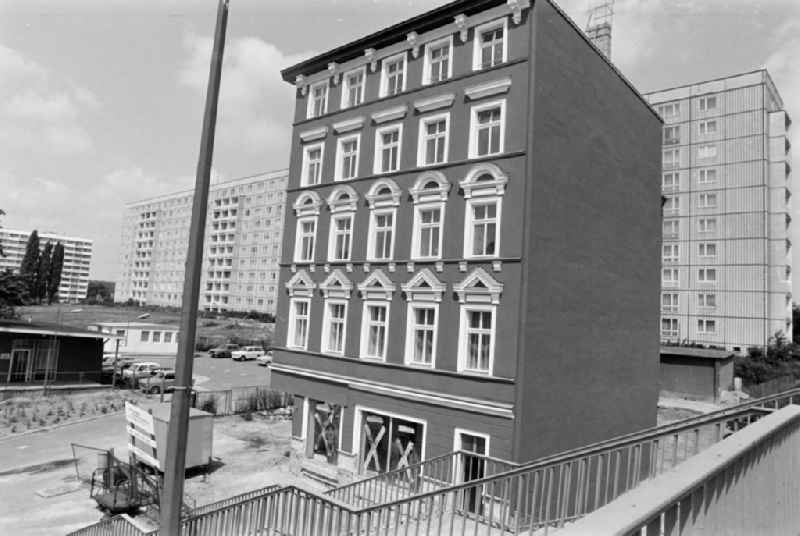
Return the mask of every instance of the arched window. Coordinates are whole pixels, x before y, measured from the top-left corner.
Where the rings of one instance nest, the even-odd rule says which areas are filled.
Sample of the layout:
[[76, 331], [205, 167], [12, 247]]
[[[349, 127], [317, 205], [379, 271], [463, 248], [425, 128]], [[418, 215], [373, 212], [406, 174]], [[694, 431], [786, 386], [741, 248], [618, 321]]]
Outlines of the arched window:
[[506, 176], [498, 166], [490, 163], [482, 163], [472, 168], [460, 184], [463, 190], [466, 201], [464, 231], [464, 258], [495, 258], [500, 256], [500, 249], [502, 201], [508, 180]]
[[444, 175], [436, 170], [421, 174], [410, 191], [414, 202], [414, 217], [412, 239], [411, 257], [415, 260], [438, 260], [442, 258], [443, 231], [444, 227], [445, 203], [451, 186]]
[[394, 252], [396, 232], [396, 214], [400, 199], [401, 190], [393, 180], [385, 179], [376, 182], [370, 189], [366, 196], [370, 207], [370, 218], [366, 260], [373, 261], [391, 261], [394, 256]]
[[298, 197], [294, 204], [295, 213], [297, 217], [296, 222], [296, 230], [293, 260], [296, 263], [313, 263], [315, 256], [317, 222], [322, 201], [317, 193], [313, 192], [305, 192]]
[[351, 186], [340, 186], [332, 191], [327, 200], [331, 213], [331, 217], [327, 257], [329, 262], [342, 261], [350, 261], [352, 253], [352, 247], [354, 216], [357, 207], [358, 195]]

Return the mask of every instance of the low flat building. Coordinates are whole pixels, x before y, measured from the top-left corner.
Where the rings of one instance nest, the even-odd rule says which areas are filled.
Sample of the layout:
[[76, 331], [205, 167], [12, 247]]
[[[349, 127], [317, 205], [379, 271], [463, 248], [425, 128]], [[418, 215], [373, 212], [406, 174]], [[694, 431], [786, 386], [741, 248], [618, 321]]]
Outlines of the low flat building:
[[662, 394], [678, 396], [684, 398], [702, 400], [719, 400], [721, 391], [731, 389], [733, 382], [734, 360], [734, 353], [726, 350], [680, 346], [662, 346], [660, 352], [660, 387]]
[[37, 323], [2, 319], [0, 323], [0, 382], [9, 385], [44, 383], [79, 383], [100, 381], [104, 340], [115, 339], [117, 335], [53, 324]]
[[[103, 333], [112, 334], [117, 338], [106, 340], [103, 350], [105, 354], [132, 355], [162, 355], [168, 355], [173, 356], [177, 354], [178, 337], [179, 329], [178, 325], [138, 322], [100, 322], [89, 327]], [[117, 339], [120, 343], [117, 348]]]

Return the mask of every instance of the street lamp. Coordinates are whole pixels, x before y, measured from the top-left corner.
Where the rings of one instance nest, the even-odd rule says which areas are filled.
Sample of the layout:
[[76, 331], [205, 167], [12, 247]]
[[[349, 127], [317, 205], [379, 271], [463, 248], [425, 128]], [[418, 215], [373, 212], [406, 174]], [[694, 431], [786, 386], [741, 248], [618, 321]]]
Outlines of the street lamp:
[[[112, 387], [116, 387], [116, 382], [118, 366], [118, 361], [120, 340], [117, 337], [115, 347], [115, 354], [113, 366], [112, 377]], [[126, 327], [124, 337], [125, 335], [126, 347], [127, 345], [128, 337], [130, 328], [130, 324], [132, 320], [137, 320], [149, 318], [151, 316], [150, 313], [143, 313], [136, 316], [127, 318]]]

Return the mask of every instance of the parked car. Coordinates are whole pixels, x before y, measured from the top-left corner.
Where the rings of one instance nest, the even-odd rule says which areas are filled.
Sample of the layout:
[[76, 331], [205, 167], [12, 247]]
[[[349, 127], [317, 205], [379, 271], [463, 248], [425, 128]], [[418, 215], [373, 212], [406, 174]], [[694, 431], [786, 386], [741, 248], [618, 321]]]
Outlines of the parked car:
[[[163, 385], [165, 394], [174, 390], [176, 380], [175, 375], [175, 370], [171, 369], [162, 369], [157, 371], [152, 375], [140, 380], [140, 389], [143, 393], [160, 394]], [[194, 378], [192, 380], [192, 386], [195, 382]]]
[[257, 361], [259, 365], [263, 366], [267, 366], [272, 363], [273, 357], [273, 351], [268, 349], [264, 355], [257, 358]]
[[259, 346], [246, 346], [242, 348], [231, 353], [231, 358], [236, 361], [240, 361], [251, 360], [257, 359], [265, 354], [265, 350]]
[[232, 343], [227, 343], [208, 350], [209, 357], [214, 358], [231, 358], [231, 352], [239, 349], [239, 345]]
[[153, 362], [137, 362], [122, 370], [122, 379], [134, 387], [143, 379], [153, 375], [163, 368], [160, 364]]

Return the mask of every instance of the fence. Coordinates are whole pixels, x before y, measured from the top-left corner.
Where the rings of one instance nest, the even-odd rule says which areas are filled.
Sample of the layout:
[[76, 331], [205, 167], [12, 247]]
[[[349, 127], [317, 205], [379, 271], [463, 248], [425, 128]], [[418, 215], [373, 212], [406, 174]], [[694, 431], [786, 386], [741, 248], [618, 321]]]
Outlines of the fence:
[[77, 476], [78, 480], [85, 483], [89, 483], [95, 470], [102, 465], [106, 464], [109, 454], [113, 454], [113, 450], [100, 449], [75, 443], [71, 443], [71, 447]]
[[683, 534], [795, 534], [800, 523], [800, 512], [797, 508], [797, 498], [800, 493], [800, 480], [796, 477], [797, 453], [800, 448], [800, 406], [791, 406], [779, 410], [685, 463], [675, 471], [646, 483], [615, 502], [585, 517], [563, 531], [563, 536], [583, 536], [640, 535], [675, 536]]
[[800, 382], [798, 379], [793, 376], [783, 376], [763, 383], [748, 385], [743, 388], [746, 393], [755, 398], [759, 398], [772, 395], [789, 390], [797, 386]]
[[120, 515], [103, 520], [99, 522], [69, 533], [67, 536], [147, 536], [153, 533], [143, 531], [130, 521], [127, 516]]
[[292, 404], [294, 398], [286, 393], [257, 386], [210, 391], [193, 391], [192, 407], [221, 416], [257, 411], [267, 411], [286, 407]]

